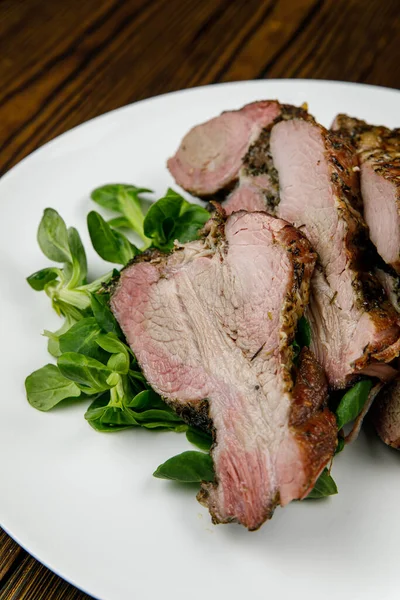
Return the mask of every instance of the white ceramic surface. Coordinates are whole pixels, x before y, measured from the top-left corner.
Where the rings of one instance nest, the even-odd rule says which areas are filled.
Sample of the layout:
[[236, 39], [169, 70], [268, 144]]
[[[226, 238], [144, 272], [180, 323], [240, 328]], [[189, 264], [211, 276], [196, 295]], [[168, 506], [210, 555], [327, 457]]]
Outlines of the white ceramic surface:
[[183, 134], [196, 123], [256, 99], [275, 98], [294, 105], [308, 101], [310, 111], [327, 127], [338, 111], [390, 126], [399, 126], [400, 94], [394, 90], [331, 82], [272, 80], [205, 87], [154, 98], [115, 111], [75, 128], [35, 152], [0, 179], [0, 271], [1, 275], [0, 350], [0, 520], [5, 529], [25, 548], [53, 570], [92, 595], [105, 600], [170, 598], [175, 600], [225, 597], [231, 600], [269, 598], [395, 600], [399, 599], [400, 479], [400, 454], [385, 447], [371, 432], [363, 433], [357, 442], [335, 460], [333, 474], [341, 493], [327, 501], [296, 503], [276, 511], [274, 518], [253, 534], [238, 526], [212, 526], [207, 512], [195, 501], [195, 490], [152, 478], [153, 469], [167, 458], [189, 447], [183, 435], [132, 430], [114, 434], [98, 434], [85, 423], [83, 404], [43, 414], [32, 409], [24, 398], [24, 376], [49, 361], [42, 329], [57, 329], [58, 320], [44, 294], [32, 291], [24, 277], [47, 264], [36, 243], [36, 230], [44, 207], [52, 206], [82, 233], [94, 275], [109, 269], [91, 250], [84, 217], [93, 206], [89, 198], [90, 190], [104, 183], [122, 181], [153, 188], [158, 194], [173, 183], [164, 162], [175, 150]]

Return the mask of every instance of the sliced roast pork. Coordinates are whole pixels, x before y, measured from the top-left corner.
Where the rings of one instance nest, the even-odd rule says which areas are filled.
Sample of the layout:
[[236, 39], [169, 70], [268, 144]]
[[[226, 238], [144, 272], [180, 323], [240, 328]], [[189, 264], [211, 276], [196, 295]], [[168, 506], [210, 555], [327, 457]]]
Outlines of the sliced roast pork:
[[277, 215], [301, 228], [318, 254], [320, 264], [314, 275], [309, 315], [313, 331], [313, 349], [326, 370], [332, 386], [343, 387], [353, 373], [361, 371], [379, 376], [379, 360], [387, 362], [398, 355], [400, 342], [399, 317], [387, 299], [382, 287], [365, 262], [366, 251], [368, 246], [368, 231], [361, 215], [356, 208], [360, 203], [354, 168], [356, 164], [353, 151], [347, 144], [310, 119], [294, 119], [276, 124], [271, 131], [270, 150], [279, 179], [280, 199], [276, 209]]
[[[375, 258], [375, 273], [395, 309], [400, 313], [400, 130], [391, 130], [385, 127], [369, 125], [364, 121], [353, 118], [340, 113], [335, 119], [332, 128], [343, 138], [353, 145], [358, 155], [360, 166], [360, 177], [364, 216], [369, 228], [371, 238], [381, 259]], [[383, 391], [375, 405], [373, 413], [378, 433], [385, 442], [400, 448], [400, 384], [397, 380]]]
[[241, 110], [226, 112], [211, 120], [195, 127], [184, 137], [176, 154], [168, 160], [168, 168], [178, 184], [191, 193], [200, 197], [216, 197], [220, 200], [227, 197], [224, 207], [227, 214], [240, 210], [266, 210], [272, 214], [279, 199], [279, 182], [274, 173], [272, 158], [269, 151], [270, 132], [273, 125], [279, 121], [300, 117], [308, 118], [305, 107], [298, 108], [273, 101], [260, 101], [244, 106]]
[[215, 523], [235, 521], [255, 530], [271, 516], [275, 507], [306, 496], [335, 450], [337, 433], [335, 418], [326, 407], [327, 383], [323, 372], [310, 350], [303, 349], [297, 368], [293, 363], [292, 345], [297, 322], [308, 300], [310, 280], [315, 262], [315, 255], [305, 237], [293, 227], [262, 212], [248, 213], [241, 211], [225, 219], [219, 213], [208, 223], [208, 237], [177, 247], [169, 256], [155, 252], [142, 256], [122, 271], [120, 282], [111, 300], [112, 309], [149, 382], [162, 397], [191, 423], [212, 429], [214, 438], [212, 450], [216, 482], [202, 484], [199, 500], [207, 505]]
[[281, 104], [279, 113], [272, 122], [267, 125], [249, 148], [243, 159], [242, 167], [240, 171], [237, 185], [224, 201], [224, 208], [228, 215], [240, 209], [251, 210], [266, 210], [269, 214], [276, 215], [279, 202], [279, 180], [278, 173], [274, 165], [270, 147], [270, 140], [272, 128], [279, 122], [291, 120], [295, 118], [307, 120], [313, 120], [304, 106], [299, 108], [289, 105]]
[[242, 160], [251, 145], [259, 136], [262, 130], [274, 120], [280, 113], [280, 104], [275, 101], [262, 101], [249, 104], [237, 111], [224, 112], [218, 117], [195, 127], [184, 137], [178, 150], [174, 156], [168, 160], [168, 168], [178, 184], [193, 194], [202, 197], [209, 196], [231, 188], [237, 182], [242, 165]]
[[[268, 213], [284, 219], [298, 227], [307, 235], [319, 257], [319, 265], [314, 274], [309, 315], [313, 331], [313, 349], [326, 370], [331, 386], [344, 388], [353, 374], [361, 372], [386, 377], [388, 368], [378, 361], [389, 362], [399, 353], [400, 339], [399, 317], [387, 299], [380, 283], [370, 271], [366, 250], [369, 244], [367, 227], [360, 213], [361, 203], [358, 181], [358, 160], [353, 149], [344, 141], [317, 124], [305, 109], [281, 105], [279, 113], [259, 134], [243, 157], [237, 185], [223, 205], [228, 213], [244, 208], [248, 210], [259, 210], [263, 206]], [[201, 157], [201, 145], [212, 146], [212, 128], [220, 117], [207, 124], [208, 128], [201, 131], [207, 136], [208, 144], [201, 138], [199, 156]], [[229, 149], [241, 134], [232, 127], [224, 141]], [[225, 180], [213, 178], [215, 192], [224, 192]], [[198, 140], [192, 138], [191, 153], [195, 156]], [[215, 153], [223, 163], [223, 155], [218, 147]], [[230, 113], [233, 120], [238, 113]]]
[[383, 389], [372, 407], [372, 419], [379, 435], [386, 444], [400, 450], [400, 378], [398, 378]]
[[382, 259], [400, 275], [400, 130], [393, 130], [380, 126], [372, 126], [363, 121], [341, 114], [336, 117], [332, 127], [340, 135], [346, 139], [350, 140], [356, 149], [360, 162], [360, 174], [364, 216], [370, 231], [370, 237]]
[[340, 113], [333, 122], [332, 129], [354, 147], [360, 161], [360, 178], [363, 206], [362, 210], [369, 229], [371, 239], [380, 257], [372, 257], [372, 262], [376, 263], [375, 273], [385, 290], [395, 309], [400, 313], [400, 167], [400, 130], [391, 130], [385, 127], [369, 125], [364, 121], [353, 118]]

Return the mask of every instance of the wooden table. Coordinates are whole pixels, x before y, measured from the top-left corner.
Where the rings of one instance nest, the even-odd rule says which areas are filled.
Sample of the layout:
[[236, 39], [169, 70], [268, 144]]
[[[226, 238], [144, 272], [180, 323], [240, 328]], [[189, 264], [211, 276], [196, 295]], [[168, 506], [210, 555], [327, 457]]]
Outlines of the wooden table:
[[[269, 78], [314, 78], [342, 80], [400, 87], [400, 0], [164, 0], [0, 0], [0, 172], [3, 173], [29, 153], [57, 135], [99, 114], [146, 97], [184, 88], [223, 81]], [[0, 531], [0, 600], [81, 600], [88, 597], [63, 581], [32, 558], [4, 533]]]

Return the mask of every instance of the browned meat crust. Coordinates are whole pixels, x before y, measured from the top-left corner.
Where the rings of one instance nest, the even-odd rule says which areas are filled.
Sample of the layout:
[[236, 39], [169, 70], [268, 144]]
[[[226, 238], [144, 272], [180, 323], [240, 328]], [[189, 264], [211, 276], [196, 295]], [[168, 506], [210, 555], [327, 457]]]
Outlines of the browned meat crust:
[[400, 129], [396, 129], [392, 130], [383, 126], [377, 126], [371, 125], [362, 120], [350, 117], [344, 114], [339, 114], [335, 119], [333, 126], [334, 131], [341, 137], [350, 141], [357, 150], [360, 157], [361, 162], [372, 159], [375, 164], [375, 170], [395, 182], [397, 186], [400, 186]]
[[371, 411], [372, 419], [378, 434], [386, 444], [396, 449], [400, 449], [400, 379], [398, 378], [385, 387], [373, 405]]
[[310, 484], [304, 495], [305, 497], [312, 488], [318, 475], [315, 470], [315, 465], [327, 464], [336, 449], [337, 441], [337, 427], [336, 418], [327, 407], [328, 393], [328, 385], [325, 373], [312, 352], [307, 348], [303, 348], [300, 355], [299, 367], [293, 392], [293, 401], [290, 419], [290, 425], [296, 433], [297, 438], [303, 449], [304, 459], [304, 466], [307, 470]]
[[[391, 130], [387, 127], [370, 125], [364, 121], [340, 113], [335, 119], [332, 127], [336, 134], [349, 143], [355, 148], [361, 164], [368, 162], [373, 171], [392, 184], [396, 190], [398, 209], [400, 212], [400, 129]], [[400, 259], [391, 265], [396, 271], [400, 272]]]

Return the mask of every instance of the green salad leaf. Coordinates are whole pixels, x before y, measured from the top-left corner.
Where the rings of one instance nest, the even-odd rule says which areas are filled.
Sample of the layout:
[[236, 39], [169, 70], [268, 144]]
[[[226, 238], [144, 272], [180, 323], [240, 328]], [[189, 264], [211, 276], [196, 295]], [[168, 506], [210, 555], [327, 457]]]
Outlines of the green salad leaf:
[[112, 374], [112, 370], [102, 363], [95, 359], [76, 352], [65, 352], [59, 356], [57, 363], [60, 371], [64, 377], [76, 383], [80, 389], [89, 395], [102, 392], [113, 387], [108, 382], [108, 377]]
[[185, 431], [188, 427], [172, 408], [170, 408], [161, 398], [158, 394], [151, 389], [147, 389], [137, 394], [129, 401], [128, 405], [134, 412], [136, 418], [141, 425], [149, 429], [156, 428], [172, 429], [176, 431]]
[[130, 228], [140, 236], [146, 247], [150, 246], [150, 241], [146, 236], [143, 229], [144, 217], [140, 195], [144, 193], [150, 193], [151, 190], [141, 188], [128, 184], [109, 184], [100, 187], [94, 190], [91, 195], [92, 200], [101, 206], [110, 210], [121, 214], [121, 216], [115, 218], [108, 222], [110, 226], [120, 228]]
[[125, 352], [118, 353], [114, 353], [108, 360], [107, 365], [112, 371], [121, 375], [127, 374], [129, 370], [129, 358]]
[[43, 331], [43, 335], [48, 338], [48, 342], [47, 347], [48, 351], [54, 358], [58, 358], [61, 354], [60, 345], [59, 341], [61, 336], [69, 330], [77, 321], [76, 319], [68, 315], [65, 319], [61, 327], [57, 331], [53, 332], [46, 330]]
[[68, 228], [68, 243], [71, 255], [72, 262], [71, 269], [71, 275], [68, 279], [68, 288], [75, 288], [86, 283], [87, 271], [87, 263], [86, 254], [80, 237], [78, 231], [73, 227]]
[[35, 408], [42, 411], [48, 411], [65, 399], [73, 398], [77, 398], [81, 396], [81, 391], [77, 385], [72, 381], [64, 377], [56, 365], [48, 364], [43, 367], [35, 371], [26, 378], [25, 385], [28, 402]]
[[70, 327], [66, 332], [59, 336], [59, 342], [60, 354], [71, 352], [79, 353], [97, 360], [102, 361], [108, 356], [97, 343], [97, 339], [102, 335], [102, 331], [98, 325], [95, 317], [87, 317], [79, 321]]
[[309, 322], [303, 315], [299, 320], [297, 326], [296, 337], [296, 341], [300, 348], [309, 347], [311, 343], [311, 328]]
[[308, 495], [305, 499], [318, 499], [339, 493], [336, 484], [330, 474], [326, 467], [318, 479], [312, 491]]
[[182, 243], [192, 240], [197, 238], [199, 229], [204, 226], [210, 215], [204, 208], [190, 203], [172, 189], [168, 189], [167, 194], [162, 198], [150, 206], [145, 218], [143, 227], [145, 235], [152, 240], [152, 245], [157, 248], [166, 251], [172, 249], [175, 239]]
[[110, 309], [108, 304], [109, 296], [108, 294], [91, 294], [91, 309], [99, 327], [105, 332], [114, 333], [118, 337], [122, 337], [122, 332], [113, 314]]
[[60, 275], [60, 270], [55, 267], [48, 267], [40, 270], [34, 273], [27, 278], [27, 281], [32, 288], [36, 291], [43, 291], [48, 283], [57, 279]]
[[69, 246], [68, 233], [65, 223], [58, 213], [53, 208], [46, 208], [39, 226], [37, 237], [39, 245], [44, 255], [52, 261], [60, 263], [72, 263], [72, 258], [71, 251]]
[[[130, 260], [129, 253], [132, 245], [126, 237], [115, 229], [130, 229], [139, 235], [144, 243], [142, 251], [150, 246], [165, 251], [172, 249], [175, 240], [184, 243], [197, 238], [198, 232], [210, 217], [209, 213], [203, 207], [189, 203], [181, 195], [169, 188], [165, 196], [152, 204], [145, 215], [142, 208], [143, 200], [140, 196], [150, 190], [126, 184], [109, 184], [96, 189], [92, 193], [92, 199], [100, 206], [121, 214], [107, 222], [96, 212], [90, 213], [88, 220], [89, 231], [94, 248], [103, 259], [118, 264], [125, 264]], [[137, 249], [133, 247], [135, 254]]]
[[38, 240], [43, 253], [50, 259], [63, 264], [59, 267], [47, 267], [34, 273], [27, 278], [29, 285], [36, 291], [45, 291], [51, 300], [54, 309], [59, 315], [68, 319], [70, 325], [87, 315], [87, 310], [90, 306], [91, 293], [97, 292], [114, 274], [109, 273], [100, 279], [87, 284], [87, 267], [86, 254], [79, 235], [76, 229], [72, 227], [68, 229], [59, 214], [53, 209], [45, 209], [44, 213], [38, 228]]
[[103, 218], [100, 214], [95, 211], [91, 211], [88, 215], [87, 220], [88, 229], [92, 244], [94, 248], [101, 258], [107, 261], [115, 264], [126, 265], [138, 252], [137, 248], [121, 233], [111, 227]]
[[157, 409], [150, 409], [139, 413], [135, 413], [135, 417], [141, 426], [147, 429], [162, 429], [175, 431], [177, 432], [186, 431], [187, 426], [175, 412], [167, 407], [163, 410]]
[[126, 429], [127, 427], [139, 426], [149, 429], [180, 431], [184, 431], [187, 427], [176, 413], [169, 408], [154, 391], [144, 390], [135, 396], [128, 402], [126, 394], [119, 398], [117, 400], [105, 395], [101, 399], [96, 399], [90, 406], [85, 415], [85, 417], [93, 428], [99, 431], [115, 431], [122, 427]]
[[138, 425], [131, 412], [122, 406], [115, 406], [111, 405], [109, 394], [104, 394], [94, 400], [87, 410], [84, 416], [88, 422], [96, 431], [105, 432], [114, 432], [130, 428]]
[[212, 459], [210, 455], [202, 452], [192, 451], [187, 451], [169, 459], [164, 463], [159, 466], [153, 474], [157, 478], [174, 480], [185, 483], [191, 483], [205, 481], [214, 481], [214, 472]]
[[337, 442], [337, 446], [335, 451], [335, 455], [338, 454], [343, 451], [343, 450], [345, 446], [345, 439], [341, 436], [339, 436]]
[[211, 435], [197, 428], [190, 426], [186, 432], [186, 436], [188, 441], [202, 450], [209, 453], [213, 440]]
[[310, 325], [307, 319], [303, 315], [297, 323], [297, 327], [296, 331], [295, 338], [292, 344], [293, 352], [293, 359], [296, 365], [301, 351], [303, 347], [309, 347], [311, 342], [311, 330]]
[[106, 334], [101, 334], [96, 340], [97, 345], [99, 346], [104, 350], [111, 354], [118, 354], [122, 353], [126, 358], [127, 361], [129, 361], [129, 351], [127, 345], [122, 341], [114, 334], [114, 333], [110, 332]]
[[120, 216], [122, 217], [116, 217], [108, 220], [107, 222], [110, 226], [111, 227], [117, 229], [130, 229], [131, 227], [130, 221], [124, 217]]
[[344, 394], [336, 410], [336, 414], [338, 429], [340, 430], [343, 426], [357, 418], [363, 408], [372, 387], [372, 380], [364, 380], [357, 383]]
[[[154, 391], [150, 389], [146, 389], [138, 393], [128, 402], [128, 406], [136, 411], [142, 411], [153, 408], [162, 408], [166, 406], [162, 401], [160, 397]], [[160, 400], [161, 406], [158, 404], [158, 400]]]

